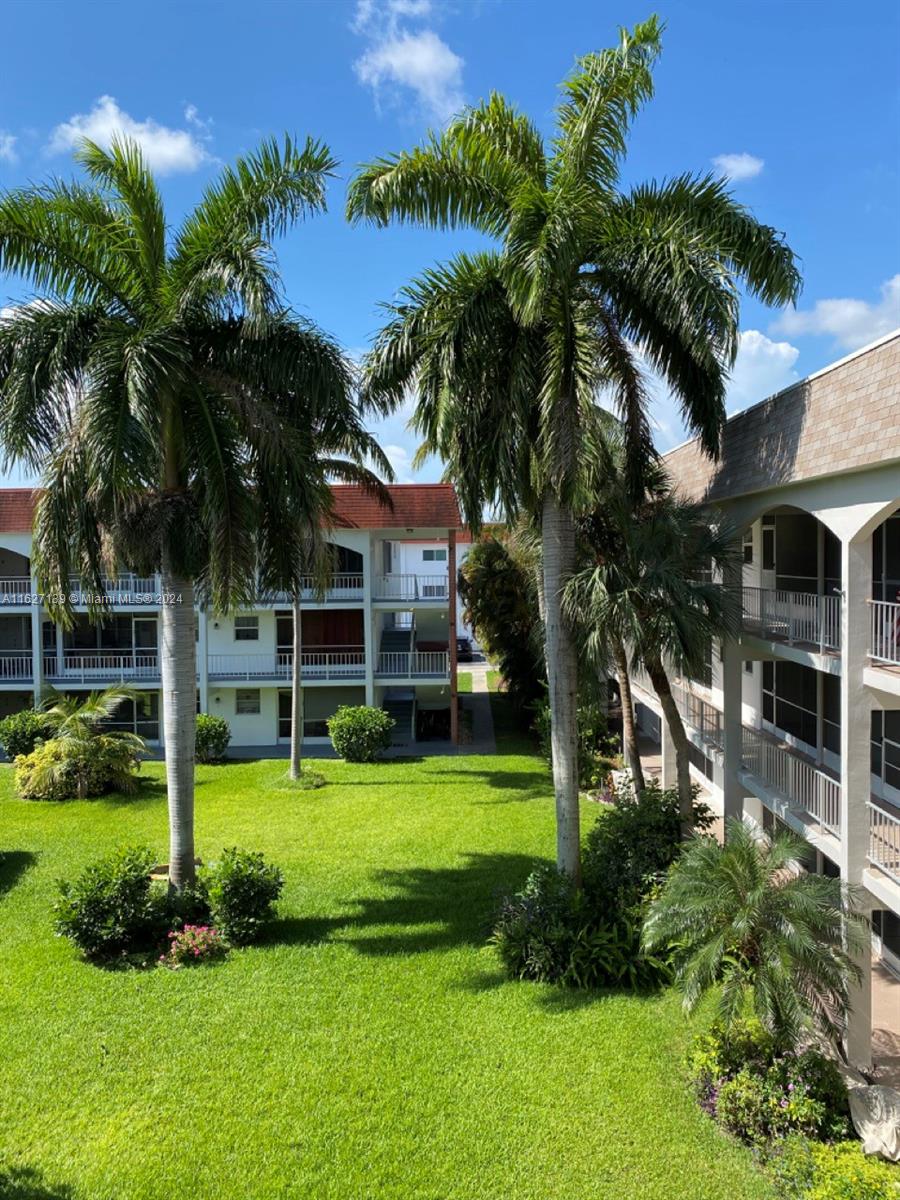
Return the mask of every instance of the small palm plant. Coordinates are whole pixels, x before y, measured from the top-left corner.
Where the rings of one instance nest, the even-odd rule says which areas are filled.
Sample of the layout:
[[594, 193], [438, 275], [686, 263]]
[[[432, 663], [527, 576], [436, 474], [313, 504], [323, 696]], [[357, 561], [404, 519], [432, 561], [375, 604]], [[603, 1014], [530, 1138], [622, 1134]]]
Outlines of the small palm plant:
[[648, 953], [675, 947], [676, 982], [684, 993], [684, 1008], [690, 1013], [707, 991], [721, 984], [719, 1004], [723, 1021], [729, 1026], [750, 1007], [783, 1048], [793, 1047], [810, 1028], [839, 1048], [850, 1006], [850, 987], [862, 977], [853, 956], [866, 939], [865, 921], [851, 910], [849, 893], [839, 879], [807, 873], [796, 864], [808, 851], [806, 840], [790, 831], [780, 832], [770, 840], [737, 819], [729, 822], [724, 846], [707, 836], [688, 842], [658, 898], [650, 905], [641, 940]]

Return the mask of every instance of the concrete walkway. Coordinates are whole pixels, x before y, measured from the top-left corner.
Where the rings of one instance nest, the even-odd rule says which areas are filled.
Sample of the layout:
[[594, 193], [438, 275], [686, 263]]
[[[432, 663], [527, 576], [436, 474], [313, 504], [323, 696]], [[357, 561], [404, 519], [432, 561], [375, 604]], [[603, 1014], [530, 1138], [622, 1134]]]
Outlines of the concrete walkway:
[[460, 745], [457, 751], [461, 754], [471, 754], [486, 755], [496, 753], [496, 744], [490, 698], [487, 685], [488, 664], [475, 663], [465, 668], [472, 678], [472, 692], [461, 696], [463, 710], [472, 713], [472, 734], [470, 743]]

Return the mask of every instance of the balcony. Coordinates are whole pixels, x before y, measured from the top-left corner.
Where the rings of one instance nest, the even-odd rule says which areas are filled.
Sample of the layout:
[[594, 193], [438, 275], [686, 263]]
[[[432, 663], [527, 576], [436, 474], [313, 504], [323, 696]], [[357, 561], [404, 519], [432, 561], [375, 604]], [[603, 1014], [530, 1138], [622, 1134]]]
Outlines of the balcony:
[[682, 684], [672, 684], [672, 691], [675, 702], [683, 721], [693, 729], [704, 744], [718, 750], [724, 750], [724, 735], [722, 714], [711, 703], [696, 695]]
[[32, 602], [32, 590], [30, 576], [0, 579], [0, 607], [12, 607], [28, 605]]
[[374, 577], [374, 599], [382, 601], [427, 602], [446, 602], [449, 598], [449, 577], [445, 574], [422, 575], [406, 574], [385, 574]]
[[[209, 655], [208, 674], [210, 681], [250, 681], [268, 679], [291, 680], [294, 655], [290, 652], [277, 652], [270, 654], [255, 654]], [[365, 678], [365, 652], [363, 647], [323, 647], [301, 652], [301, 678], [302, 682], [359, 680]]]
[[137, 604], [147, 606], [159, 605], [160, 601], [160, 581], [157, 575], [142, 577], [128, 572], [115, 577], [105, 576], [101, 577], [101, 593], [97, 593], [79, 577], [75, 576], [69, 578], [70, 601], [77, 607], [88, 607], [93, 599], [96, 604], [113, 606]]
[[759, 730], [743, 727], [742, 761], [745, 771], [761, 782], [766, 788], [779, 796], [790, 810], [809, 817], [822, 828], [837, 838], [840, 833], [841, 792], [840, 781]]
[[780, 589], [769, 589], [746, 587], [742, 591], [742, 621], [744, 630], [759, 637], [776, 639], [790, 645], [813, 647], [821, 651], [839, 652], [841, 645], [841, 595], [824, 595]]
[[33, 662], [31, 652], [13, 651], [0, 651], [0, 681], [31, 681], [33, 673]]
[[883, 665], [896, 666], [900, 665], [900, 603], [877, 601], [870, 601], [871, 620], [870, 655], [874, 663]]
[[134, 648], [128, 649], [88, 652], [70, 650], [44, 656], [44, 673], [46, 678], [56, 683], [91, 683], [103, 688], [117, 682], [141, 680], [158, 680], [160, 676], [159, 653], [153, 649]]
[[900, 885], [900, 817], [888, 812], [883, 808], [870, 802], [868, 806], [869, 820], [869, 839], [867, 857], [870, 864]]
[[[360, 573], [338, 573], [331, 576], [329, 587], [321, 594], [316, 590], [312, 577], [305, 577], [301, 581], [300, 603], [318, 603], [337, 604], [362, 601], [364, 597], [364, 576]], [[288, 592], [278, 591], [260, 593], [259, 602], [263, 604], [292, 604], [294, 597]]]
[[382, 678], [431, 678], [446, 680], [449, 675], [449, 655], [447, 651], [426, 651], [396, 652], [381, 652], [377, 658], [375, 675]]

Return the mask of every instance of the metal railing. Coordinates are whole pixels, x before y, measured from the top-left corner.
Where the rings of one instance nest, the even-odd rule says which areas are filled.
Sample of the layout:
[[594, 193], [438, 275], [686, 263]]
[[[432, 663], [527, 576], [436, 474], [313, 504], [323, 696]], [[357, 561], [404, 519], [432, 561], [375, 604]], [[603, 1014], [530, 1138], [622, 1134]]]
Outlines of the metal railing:
[[411, 652], [383, 652], [379, 654], [376, 664], [376, 675], [383, 677], [400, 678], [429, 677], [447, 678], [449, 674], [449, 654], [445, 651], [415, 651]]
[[871, 632], [870, 655], [874, 661], [892, 664], [900, 664], [900, 603], [869, 600], [871, 612]]
[[673, 697], [683, 721], [694, 729], [704, 743], [720, 750], [724, 749], [724, 731], [722, 713], [708, 701], [696, 695], [681, 684], [672, 684]]
[[[362, 573], [336, 573], [331, 576], [329, 585], [320, 596], [315, 587], [313, 578], [309, 576], [301, 578], [300, 599], [302, 603], [358, 601], [364, 599], [364, 577]], [[294, 597], [288, 592], [282, 591], [260, 592], [259, 602], [264, 604], [273, 603], [291, 604]]]
[[78, 576], [70, 576], [69, 581], [70, 601], [76, 605], [88, 605], [92, 600], [114, 605], [136, 603], [151, 605], [159, 603], [161, 589], [159, 576], [153, 575], [144, 577], [129, 573], [124, 573], [116, 577], [105, 576], [101, 577], [101, 591], [98, 598], [92, 586]]
[[868, 802], [869, 830], [867, 857], [869, 863], [900, 884], [900, 817], [894, 815], [872, 802]]
[[836, 835], [840, 833], [841, 788], [839, 781], [758, 730], [743, 727], [742, 759], [745, 769], [782, 798], [790, 809], [802, 812], [812, 817], [823, 828]]
[[110, 684], [114, 682], [132, 679], [156, 679], [160, 676], [159, 652], [136, 649], [129, 651], [101, 651], [90, 653], [78, 651], [66, 651], [44, 657], [44, 673], [47, 678], [72, 682], [94, 682]]
[[790, 644], [817, 645], [822, 650], [840, 651], [841, 643], [841, 595], [824, 595], [780, 589], [746, 587], [742, 589], [743, 601], [743, 627], [750, 632], [783, 640]]
[[31, 578], [26, 576], [0, 579], [0, 606], [21, 605], [29, 602], [32, 595]]
[[5, 652], [0, 652], [0, 679], [31, 679], [33, 674], [33, 661], [30, 651], [27, 655], [19, 652]]
[[449, 597], [449, 577], [445, 574], [422, 575], [408, 574], [385, 574], [374, 577], [374, 596], [376, 600], [425, 600], [446, 601]]
[[[276, 652], [271, 654], [251, 654], [210, 655], [208, 662], [208, 674], [211, 679], [254, 680], [271, 678], [290, 679], [293, 667], [293, 652]], [[301, 679], [310, 680], [316, 679], [335, 680], [365, 677], [365, 652], [363, 647], [329, 647], [301, 652]]]

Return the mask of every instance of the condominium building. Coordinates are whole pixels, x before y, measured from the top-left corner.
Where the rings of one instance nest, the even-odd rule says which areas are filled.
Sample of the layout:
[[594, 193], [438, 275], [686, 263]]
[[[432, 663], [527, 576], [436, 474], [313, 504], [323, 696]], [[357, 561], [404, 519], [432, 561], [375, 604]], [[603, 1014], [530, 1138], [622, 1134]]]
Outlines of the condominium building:
[[[316, 593], [310, 579], [301, 595], [302, 680], [304, 688], [303, 731], [306, 744], [328, 743], [326, 722], [341, 704], [382, 705], [396, 718], [395, 740], [409, 744], [421, 733], [456, 738], [456, 540], [461, 521], [451, 485], [390, 486], [391, 508], [353, 486], [334, 486], [334, 522], [327, 535], [333, 549], [333, 574], [325, 596]], [[141, 703], [124, 705], [116, 720], [161, 745], [159, 633], [160, 579], [125, 575], [104, 580], [103, 620], [91, 619], [80, 580], [70, 580], [75, 607], [74, 621], [68, 629], [51, 620], [31, 569], [31, 529], [34, 495], [30, 489], [0, 489], [0, 716], [29, 705], [46, 683], [65, 692], [87, 691], [124, 681], [144, 693]], [[233, 747], [270, 749], [290, 740], [293, 613], [290, 595], [261, 595], [252, 608], [225, 614], [197, 609], [198, 707], [230, 721]]]
[[[676, 696], [692, 747], [692, 771], [726, 817], [746, 815], [768, 830], [784, 823], [803, 835], [809, 844], [807, 868], [837, 876], [860, 889], [861, 902], [872, 917], [874, 954], [886, 966], [900, 972], [900, 334], [899, 330], [728, 420], [720, 461], [709, 461], [694, 440], [668, 453], [666, 463], [682, 493], [727, 515], [742, 541], [742, 628], [738, 638], [711, 646], [701, 678], [677, 680]], [[871, 1059], [871, 966], [867, 952], [862, 987], [856, 990], [848, 1040], [851, 1060], [865, 1065]], [[661, 738], [664, 783], [674, 778], [674, 751], [652, 689], [640, 677], [635, 691], [642, 729]]]

